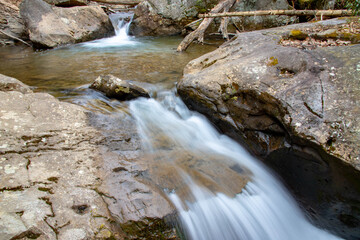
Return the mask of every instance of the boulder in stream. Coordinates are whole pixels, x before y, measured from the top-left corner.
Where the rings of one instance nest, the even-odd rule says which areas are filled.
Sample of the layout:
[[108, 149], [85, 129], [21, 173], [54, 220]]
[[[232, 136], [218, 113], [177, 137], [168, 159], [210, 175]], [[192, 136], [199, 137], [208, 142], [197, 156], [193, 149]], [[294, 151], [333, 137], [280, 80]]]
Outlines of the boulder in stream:
[[132, 81], [122, 80], [112, 75], [106, 75], [104, 76], [100, 76], [91, 84], [90, 88], [95, 89], [101, 92], [105, 93], [106, 96], [110, 98], [115, 98], [119, 100], [129, 100], [140, 97], [145, 97], [149, 98], [150, 96], [148, 91], [137, 83]]
[[[348, 239], [356, 239], [360, 237], [360, 185], [360, 81], [360, 45], [343, 40], [318, 40], [311, 38], [313, 34], [329, 29], [346, 30], [352, 19], [336, 19], [312, 23], [290, 25], [285, 27], [239, 34], [234, 40], [225, 44], [218, 49], [190, 62], [185, 68], [183, 78], [178, 84], [178, 92], [188, 106], [206, 115], [224, 132], [246, 145], [250, 151], [261, 157], [269, 165], [276, 169], [320, 226], [325, 227]], [[303, 40], [293, 40], [294, 45], [288, 43], [290, 36], [299, 32], [304, 32], [309, 36]], [[352, 24], [358, 24], [356, 18]], [[322, 48], [318, 46], [330, 46]]]
[[52, 6], [41, 0], [24, 0], [20, 6], [20, 13], [25, 23], [30, 39], [36, 48], [52, 48], [61, 45], [82, 42], [104, 37], [115, 32], [108, 17], [100, 6], [90, 6], [78, 7], [64, 8]]
[[47, 93], [34, 93], [25, 85], [12, 78], [0, 75], [1, 88], [0, 119], [0, 239], [57, 239], [61, 240], [76, 239], [140, 239], [145, 234], [153, 239], [171, 239], [174, 234], [174, 228], [165, 223], [165, 218], [174, 214], [174, 209], [157, 188], [145, 183], [140, 174], [147, 171], [146, 166], [140, 157], [140, 146], [132, 120], [123, 116], [114, 119], [116, 126], [122, 125], [119, 129], [101, 129], [95, 122], [101, 125], [110, 120], [102, 115], [91, 114], [80, 106], [60, 101]]

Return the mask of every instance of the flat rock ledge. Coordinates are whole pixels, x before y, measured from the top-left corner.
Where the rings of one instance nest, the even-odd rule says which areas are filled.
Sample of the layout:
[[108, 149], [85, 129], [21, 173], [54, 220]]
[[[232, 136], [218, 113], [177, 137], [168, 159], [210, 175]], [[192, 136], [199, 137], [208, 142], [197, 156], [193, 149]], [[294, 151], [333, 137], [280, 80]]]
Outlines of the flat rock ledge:
[[[292, 189], [318, 224], [348, 239], [358, 239], [360, 235], [360, 119], [360, 45], [348, 43], [344, 46], [328, 47], [317, 47], [327, 44], [318, 44], [312, 48], [284, 46], [283, 42], [292, 38], [294, 34], [306, 32], [310, 29], [317, 29], [318, 34], [332, 31], [359, 19], [343, 18], [311, 23], [291, 25], [284, 27], [239, 34], [235, 39], [225, 44], [216, 50], [190, 62], [185, 68], [183, 79], [177, 84], [178, 92], [188, 106], [204, 114], [216, 124], [225, 133], [245, 144], [249, 150], [261, 157], [266, 163], [274, 168]], [[359, 36], [357, 32], [348, 34], [353, 40]], [[338, 38], [339, 34], [327, 38]]]
[[151, 236], [155, 239], [166, 239], [175, 238], [174, 229], [165, 224], [164, 218], [174, 213], [174, 209], [157, 189], [143, 183], [139, 175], [147, 169], [139, 164], [139, 147], [125, 134], [116, 135], [116, 141], [127, 145], [118, 144], [122, 149], [115, 152], [109, 147], [105, 136], [89, 123], [89, 116], [82, 107], [60, 101], [46, 93], [34, 93], [25, 85], [15, 79], [0, 75], [0, 140], [0, 239], [97, 239], [147, 239]]

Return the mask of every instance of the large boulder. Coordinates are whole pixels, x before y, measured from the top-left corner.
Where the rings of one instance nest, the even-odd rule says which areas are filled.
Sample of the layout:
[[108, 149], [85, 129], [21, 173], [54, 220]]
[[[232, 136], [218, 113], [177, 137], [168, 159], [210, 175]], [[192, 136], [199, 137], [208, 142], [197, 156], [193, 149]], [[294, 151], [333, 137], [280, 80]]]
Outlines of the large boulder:
[[100, 129], [109, 118], [101, 114], [91, 117], [82, 107], [60, 101], [48, 94], [42, 93], [34, 93], [26, 86], [8, 77], [0, 75], [1, 86], [8, 84], [13, 89], [5, 88], [0, 90], [0, 155], [0, 239], [125, 239], [139, 239], [145, 234], [156, 239], [166, 239], [174, 236], [174, 228], [165, 224], [165, 218], [173, 215], [174, 209], [157, 188], [144, 183], [140, 174], [148, 170], [140, 157], [140, 145], [133, 122], [130, 117], [115, 115], [114, 124], [123, 126], [116, 132], [105, 128]]
[[[360, 213], [351, 209], [360, 209], [360, 128], [359, 114], [360, 110], [360, 64], [360, 44], [350, 45], [350, 41], [341, 41], [341, 36], [358, 34], [346, 32], [337, 35], [339, 39], [317, 40], [309, 37], [328, 31], [344, 31], [349, 28], [351, 20], [337, 19], [315, 23], [292, 25], [286, 27], [239, 34], [236, 39], [223, 45], [217, 50], [192, 61], [186, 66], [182, 80], [178, 84], [178, 92], [188, 106], [206, 115], [226, 133], [247, 145], [249, 150], [261, 157], [268, 164], [276, 169], [305, 205], [319, 224], [349, 239], [357, 239], [360, 235]], [[316, 46], [343, 45], [343, 46], [320, 48]], [[303, 35], [309, 36], [304, 38], [298, 39]]]
[[[153, 0], [144, 0], [136, 8], [133, 22], [130, 27], [130, 34], [139, 36], [150, 35], [171, 35], [181, 33], [184, 26], [195, 19], [199, 13], [205, 13], [210, 11], [220, 0], [209, 0], [205, 1], [189, 0], [184, 1], [176, 0], [163, 0], [159, 1]], [[296, 18], [292, 18], [285, 16], [259, 16], [255, 17], [248, 17], [240, 18], [236, 17], [232, 18], [230, 22], [236, 25], [237, 30], [244, 30], [255, 29], [278, 26], [287, 24], [296, 20]], [[259, 1], [254, 0], [250, 1], [237, 1], [230, 11], [248, 11], [274, 9], [287, 9], [290, 7], [286, 0], [267, 0]], [[214, 26], [210, 27], [208, 31], [217, 31], [219, 21], [215, 21]], [[233, 24], [229, 24], [229, 30], [233, 32], [236, 30], [233, 26]]]
[[[235, 25], [237, 29], [242, 30], [251, 30], [268, 28], [286, 25], [290, 23], [297, 21], [297, 17], [281, 16], [276, 16], [258, 16], [236, 17], [232, 17], [230, 21]], [[253, 0], [249, 0], [247, 1], [237, 1], [234, 5], [230, 11], [238, 12], [245, 11], [271, 10], [285, 10], [291, 8], [286, 0], [265, 0], [261, 1]]]
[[0, 31], [1, 29], [0, 36], [0, 45], [14, 45], [14, 39], [13, 37], [22, 39], [26, 37], [26, 33], [25, 29], [24, 24], [20, 16], [20, 12], [19, 7], [21, 0], [0, 0]]
[[20, 12], [27, 28], [30, 40], [32, 41], [35, 47], [42, 48], [52, 48], [61, 45], [82, 42], [104, 37], [107, 36], [113, 32], [113, 28], [108, 17], [100, 6], [90, 6], [66, 8], [54, 7], [41, 0], [24, 0], [20, 6]]

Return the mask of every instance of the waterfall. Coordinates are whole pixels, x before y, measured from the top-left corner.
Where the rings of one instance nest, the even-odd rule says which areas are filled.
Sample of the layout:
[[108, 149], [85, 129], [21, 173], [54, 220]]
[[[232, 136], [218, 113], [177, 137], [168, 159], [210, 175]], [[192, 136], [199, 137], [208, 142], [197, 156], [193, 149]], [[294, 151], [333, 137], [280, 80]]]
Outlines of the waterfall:
[[125, 39], [129, 40], [130, 39], [128, 34], [130, 25], [134, 14], [131, 12], [121, 12], [117, 13], [114, 13], [109, 15], [110, 20], [114, 28], [116, 36], [121, 39]]
[[218, 133], [210, 123], [202, 116], [188, 110], [182, 101], [171, 92], [159, 93], [157, 99], [137, 99], [130, 103], [131, 114], [136, 120], [138, 128], [146, 153], [154, 158], [149, 161], [151, 177], [159, 187], [163, 189], [178, 211], [181, 227], [186, 239], [201, 240], [245, 239], [270, 240], [338, 239], [339, 238], [310, 224], [301, 211], [294, 200], [282, 185], [270, 172], [264, 165], [254, 158], [243, 148], [231, 139]]
[[136, 45], [138, 42], [132, 37], [128, 35], [129, 29], [129, 27], [133, 18], [134, 13], [132, 12], [117, 12], [119, 13], [114, 13], [109, 15], [109, 18], [114, 28], [115, 32], [115, 36], [109, 38], [105, 38], [85, 43], [81, 45], [87, 47], [99, 48], [116, 47], [120, 47], [126, 45]]

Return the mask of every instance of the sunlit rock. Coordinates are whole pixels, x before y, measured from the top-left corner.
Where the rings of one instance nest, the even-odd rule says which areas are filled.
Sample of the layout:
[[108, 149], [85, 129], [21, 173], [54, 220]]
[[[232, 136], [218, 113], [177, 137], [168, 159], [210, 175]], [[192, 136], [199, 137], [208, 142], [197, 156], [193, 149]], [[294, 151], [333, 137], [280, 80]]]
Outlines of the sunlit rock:
[[78, 7], [64, 8], [52, 6], [41, 0], [24, 0], [20, 6], [20, 14], [25, 23], [30, 39], [36, 48], [52, 48], [61, 45], [87, 41], [107, 36], [113, 32], [113, 28], [108, 17], [100, 6], [92, 6]]
[[107, 97], [114, 98], [121, 100], [130, 100], [139, 97], [150, 97], [148, 91], [135, 82], [131, 81], [122, 80], [112, 75], [107, 75], [103, 76], [100, 76], [92, 83], [90, 87], [104, 93]]

